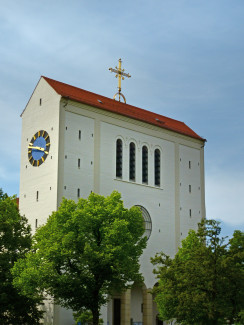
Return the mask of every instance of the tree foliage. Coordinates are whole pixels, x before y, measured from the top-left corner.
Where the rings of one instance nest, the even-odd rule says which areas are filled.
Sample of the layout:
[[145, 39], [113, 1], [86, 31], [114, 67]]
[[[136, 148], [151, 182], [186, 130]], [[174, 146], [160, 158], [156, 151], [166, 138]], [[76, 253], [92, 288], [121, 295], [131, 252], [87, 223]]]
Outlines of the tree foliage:
[[133, 281], [141, 281], [142, 277], [139, 271], [139, 258], [146, 245], [146, 238], [142, 237], [144, 232], [143, 220], [139, 208], [125, 209], [119, 193], [114, 191], [109, 197], [105, 197], [92, 193], [87, 199], [80, 199], [77, 204], [71, 200], [63, 199], [59, 209], [50, 216], [46, 224], [38, 229], [34, 237], [33, 250], [27, 254], [26, 260], [22, 260], [16, 264], [14, 269], [15, 279], [15, 285], [22, 289], [23, 293], [29, 296], [42, 294], [44, 291], [54, 297], [54, 302], [72, 310], [76, 312], [81, 312], [85, 310], [91, 311], [93, 315], [93, 324], [98, 324], [100, 307], [105, 303], [107, 298], [114, 290], [120, 291]]
[[156, 300], [162, 320], [169, 320], [176, 319], [177, 322], [187, 325], [226, 324], [232, 324], [236, 323], [243, 324], [242, 315], [244, 308], [244, 233], [240, 231], [235, 231], [232, 238], [227, 244], [225, 238], [220, 238], [220, 233], [221, 229], [218, 222], [213, 220], [204, 220], [199, 224], [198, 231], [191, 230], [186, 239], [182, 241], [182, 246], [173, 259], [163, 253], [157, 255], [151, 260], [156, 267], [155, 272], [158, 276], [159, 280], [157, 288], [155, 290]]
[[13, 278], [11, 273], [11, 269], [16, 261], [23, 258], [24, 256], [29, 250], [31, 246], [31, 238], [30, 227], [27, 223], [27, 220], [19, 214], [18, 208], [15, 197], [10, 197], [0, 189], [0, 323], [5, 325], [10, 324], [39, 324], [39, 320], [42, 315], [42, 312], [38, 310], [39, 299], [28, 298], [20, 294], [12, 284]]
[[[78, 312], [73, 314], [74, 318], [76, 322], [76, 325], [79, 321], [82, 325], [92, 325], [93, 323], [93, 317], [92, 312], [88, 311], [81, 311], [83, 312]], [[104, 323], [102, 319], [100, 317], [99, 321], [99, 325], [103, 325]]]

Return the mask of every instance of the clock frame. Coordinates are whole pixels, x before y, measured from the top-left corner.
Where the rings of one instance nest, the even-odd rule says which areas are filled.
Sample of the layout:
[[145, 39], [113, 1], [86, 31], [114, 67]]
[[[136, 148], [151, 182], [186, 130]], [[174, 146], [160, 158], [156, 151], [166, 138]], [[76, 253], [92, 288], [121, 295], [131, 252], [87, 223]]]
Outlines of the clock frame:
[[50, 147], [50, 138], [48, 132], [44, 130], [38, 130], [40, 131], [36, 132], [29, 143], [28, 148], [28, 159], [30, 163], [33, 167], [39, 167], [46, 159], [49, 153]]

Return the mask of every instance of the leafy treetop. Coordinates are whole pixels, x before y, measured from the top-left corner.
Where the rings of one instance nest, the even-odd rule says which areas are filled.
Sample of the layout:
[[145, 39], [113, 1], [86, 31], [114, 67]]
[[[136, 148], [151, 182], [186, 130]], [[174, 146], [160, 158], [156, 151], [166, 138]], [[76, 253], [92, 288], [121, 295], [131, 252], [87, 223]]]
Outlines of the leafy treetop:
[[241, 313], [244, 309], [244, 233], [240, 231], [235, 231], [231, 240], [227, 243], [220, 235], [221, 228], [218, 222], [214, 220], [203, 220], [199, 225], [198, 231], [191, 230], [186, 239], [182, 241], [182, 245], [175, 257], [171, 258], [163, 253], [157, 255], [151, 260], [156, 267], [155, 272], [158, 276], [159, 280], [157, 288], [155, 290], [156, 300], [162, 320], [170, 320], [174, 319], [183, 325], [230, 324], [241, 322]]
[[100, 307], [106, 302], [108, 296], [115, 291], [119, 292], [134, 281], [142, 281], [142, 276], [139, 271], [139, 258], [146, 246], [146, 239], [143, 235], [144, 231], [143, 220], [139, 208], [135, 207], [128, 209], [124, 208], [121, 195], [115, 191], [107, 198], [97, 194], [91, 193], [88, 199], [80, 199], [77, 204], [71, 200], [63, 199], [59, 209], [50, 216], [46, 224], [38, 229], [34, 237], [32, 251], [27, 254], [26, 260], [22, 260], [14, 267], [15, 285], [22, 289], [23, 293], [29, 296], [39, 295], [45, 292], [51, 295], [56, 303], [79, 312], [90, 310], [93, 315], [93, 324], [98, 324]]
[[25, 325], [30, 324], [34, 325], [39, 324], [39, 320], [43, 313], [39, 310], [38, 305], [41, 301], [41, 299], [33, 299], [33, 297], [26, 297], [20, 294], [16, 288], [14, 288], [12, 283], [13, 277], [11, 273], [11, 269], [16, 261], [24, 258], [26, 253], [31, 249], [31, 234], [30, 227], [27, 222], [26, 218], [20, 215], [16, 201], [16, 197], [10, 197], [0, 189], [0, 323], [5, 325], [12, 324], [21, 324]]

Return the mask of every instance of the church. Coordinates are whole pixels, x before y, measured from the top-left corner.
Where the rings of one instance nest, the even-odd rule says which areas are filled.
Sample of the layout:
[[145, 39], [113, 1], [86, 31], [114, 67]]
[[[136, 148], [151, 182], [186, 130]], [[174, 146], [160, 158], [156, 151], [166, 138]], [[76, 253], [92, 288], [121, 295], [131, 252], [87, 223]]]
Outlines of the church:
[[[140, 261], [144, 281], [143, 286], [134, 285], [124, 293], [113, 296], [100, 312], [105, 325], [151, 325], [164, 324], [157, 319], [157, 308], [150, 291], [157, 283], [150, 260], [158, 252], [163, 251], [170, 256], [174, 256], [182, 240], [187, 236], [189, 229], [196, 229], [199, 221], [205, 217], [204, 160], [204, 148], [205, 140], [182, 122], [127, 104], [119, 83], [119, 100], [112, 99], [42, 76], [36, 86], [22, 114], [21, 162], [19, 207], [20, 213], [28, 218], [33, 231], [39, 226], [45, 223], [49, 215], [58, 208], [63, 196], [76, 201], [81, 197], [86, 198], [92, 192], [107, 196], [115, 189], [121, 193], [125, 207], [129, 208], [134, 205], [139, 206], [142, 212], [148, 242]], [[61, 325], [74, 325], [72, 311], [47, 303], [44, 324]], [[119, 76], [120, 83], [124, 73], [120, 66], [115, 71]]]

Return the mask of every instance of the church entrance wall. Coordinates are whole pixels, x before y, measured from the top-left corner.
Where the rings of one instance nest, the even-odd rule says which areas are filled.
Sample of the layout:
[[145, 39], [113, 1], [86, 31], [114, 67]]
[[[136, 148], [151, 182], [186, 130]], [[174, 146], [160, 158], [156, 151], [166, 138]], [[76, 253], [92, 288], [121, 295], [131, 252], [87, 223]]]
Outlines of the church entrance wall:
[[136, 325], [141, 325], [143, 320], [143, 294], [142, 287], [136, 285], [132, 287], [131, 292], [131, 324]]

